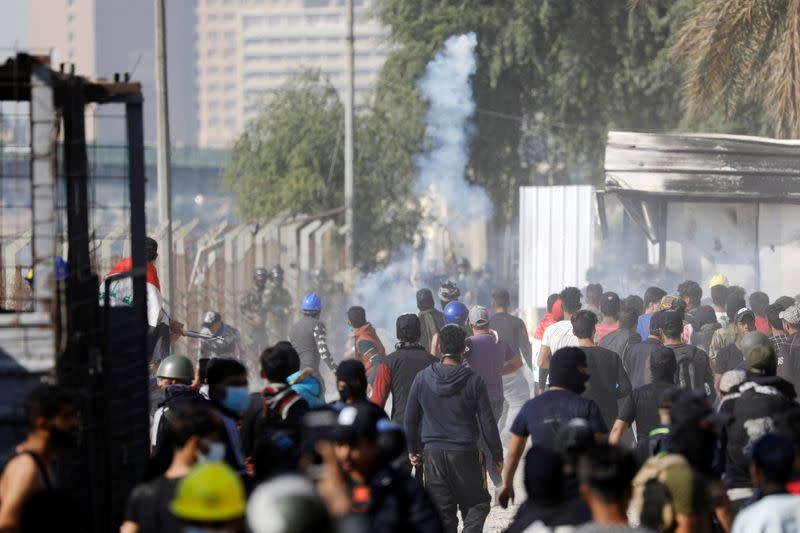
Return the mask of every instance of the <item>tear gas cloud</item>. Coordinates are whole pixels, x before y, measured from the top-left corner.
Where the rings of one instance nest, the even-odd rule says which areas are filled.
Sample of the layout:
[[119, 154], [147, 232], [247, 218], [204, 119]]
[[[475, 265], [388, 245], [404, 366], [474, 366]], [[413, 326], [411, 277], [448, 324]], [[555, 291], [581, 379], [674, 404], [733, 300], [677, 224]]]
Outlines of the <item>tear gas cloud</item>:
[[[483, 188], [469, 184], [464, 177], [469, 160], [469, 144], [473, 131], [472, 118], [475, 112], [475, 104], [471, 84], [477, 65], [476, 52], [477, 40], [474, 32], [448, 38], [442, 50], [430, 61], [418, 86], [421, 96], [428, 105], [423, 152], [416, 157], [417, 181], [413, 189], [415, 194], [428, 197], [430, 207], [424, 218], [437, 222], [454, 236], [463, 231], [469, 222], [479, 218], [488, 219], [492, 213], [492, 203]], [[405, 247], [392, 253], [387, 266], [358, 280], [355, 286], [356, 300], [364, 305], [373, 324], [394, 333], [394, 322], [401, 313], [416, 312], [415, 290], [411, 282], [415, 253], [417, 258], [440, 255], [440, 250], [427, 254], [422, 250]], [[439, 287], [429, 287], [435, 294]]]

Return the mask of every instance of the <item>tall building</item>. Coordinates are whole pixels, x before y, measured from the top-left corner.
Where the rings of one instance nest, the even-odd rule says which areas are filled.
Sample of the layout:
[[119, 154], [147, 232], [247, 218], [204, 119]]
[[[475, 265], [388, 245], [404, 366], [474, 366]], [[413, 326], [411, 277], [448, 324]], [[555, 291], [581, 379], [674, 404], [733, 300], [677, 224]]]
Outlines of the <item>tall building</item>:
[[[133, 80], [142, 83], [145, 102], [144, 109], [145, 142], [154, 143], [156, 139], [155, 104], [155, 45], [153, 0], [28, 0], [29, 48], [33, 50], [50, 50], [54, 63], [66, 62], [75, 64], [75, 73], [93, 78], [112, 78], [114, 73], [131, 72]], [[195, 28], [195, 0], [190, 0], [166, 1], [168, 78], [171, 140], [176, 145], [192, 145], [196, 143], [197, 117], [194, 34]], [[90, 116], [86, 123], [88, 139], [92, 141], [96, 137], [103, 142], [118, 142], [124, 140], [124, 129], [116, 118], [107, 114]]]
[[[315, 69], [327, 76], [343, 96], [346, 80], [346, 10], [344, 0], [197, 0], [197, 68], [199, 96], [199, 145], [211, 147], [227, 147], [233, 142], [248, 120], [257, 115], [266, 97], [302, 69]], [[374, 82], [388, 54], [384, 41], [386, 33], [377, 21], [368, 16], [371, 5], [370, 0], [355, 0], [355, 88], [357, 101], [363, 98]]]

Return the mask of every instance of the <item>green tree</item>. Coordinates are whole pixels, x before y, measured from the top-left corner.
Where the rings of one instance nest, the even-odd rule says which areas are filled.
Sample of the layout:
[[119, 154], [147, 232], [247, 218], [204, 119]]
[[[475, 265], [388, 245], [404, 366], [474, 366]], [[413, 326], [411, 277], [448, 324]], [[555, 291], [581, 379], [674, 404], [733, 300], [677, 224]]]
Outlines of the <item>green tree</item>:
[[340, 142], [343, 120], [343, 107], [333, 86], [318, 73], [306, 72], [291, 80], [267, 99], [262, 112], [247, 124], [243, 132], [232, 148], [229, 163], [223, 175], [223, 183], [235, 193], [237, 212], [245, 220], [272, 218], [285, 209], [295, 213], [317, 213], [343, 205], [343, 153]]
[[[328, 79], [315, 72], [303, 72], [265, 100], [261, 113], [248, 123], [233, 147], [229, 163], [223, 175], [223, 184], [234, 192], [238, 215], [245, 220], [268, 219], [283, 211], [313, 215], [343, 206], [343, 189], [344, 177], [343, 106], [335, 89]], [[389, 92], [378, 91], [358, 113], [355, 132], [356, 172], [355, 205], [357, 246], [356, 259], [368, 268], [375, 266], [378, 257], [411, 240], [418, 223], [418, 206], [411, 193], [415, 177], [412, 155], [418, 151], [424, 108], [410, 89]]]
[[768, 129], [778, 136], [800, 136], [800, 0], [699, 0], [685, 23], [677, 34], [672, 50], [675, 58], [685, 65], [685, 96], [689, 116], [695, 119], [718, 116], [722, 110], [727, 118], [741, 119], [742, 111], [756, 114], [759, 107], [767, 111], [771, 119]]

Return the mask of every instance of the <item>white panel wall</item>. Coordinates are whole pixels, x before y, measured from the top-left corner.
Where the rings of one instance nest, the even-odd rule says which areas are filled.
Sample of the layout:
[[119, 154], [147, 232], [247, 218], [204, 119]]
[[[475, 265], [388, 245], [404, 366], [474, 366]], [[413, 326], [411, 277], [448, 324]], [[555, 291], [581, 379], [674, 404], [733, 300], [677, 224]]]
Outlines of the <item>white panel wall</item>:
[[800, 205], [782, 204], [761, 204], [759, 214], [759, 236], [761, 280], [761, 290], [767, 293], [772, 300], [783, 295], [794, 296], [800, 293], [800, 276], [798, 276], [798, 265], [800, 265]]
[[586, 272], [592, 265], [593, 238], [597, 222], [594, 187], [585, 185], [576, 186], [520, 187], [519, 290], [520, 309], [528, 310], [544, 307], [549, 294], [560, 291], [566, 286], [583, 287], [586, 283]]

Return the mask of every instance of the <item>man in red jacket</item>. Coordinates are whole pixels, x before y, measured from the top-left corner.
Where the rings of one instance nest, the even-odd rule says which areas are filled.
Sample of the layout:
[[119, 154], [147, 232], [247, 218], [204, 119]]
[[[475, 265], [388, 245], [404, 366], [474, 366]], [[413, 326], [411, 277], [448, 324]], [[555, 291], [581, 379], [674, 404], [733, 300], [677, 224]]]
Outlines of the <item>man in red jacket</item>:
[[373, 326], [367, 321], [365, 309], [359, 306], [354, 306], [349, 308], [348, 313], [348, 320], [354, 339], [355, 356], [364, 364], [367, 374], [368, 386], [371, 388], [375, 380], [379, 364], [385, 361], [386, 355], [386, 351]]

